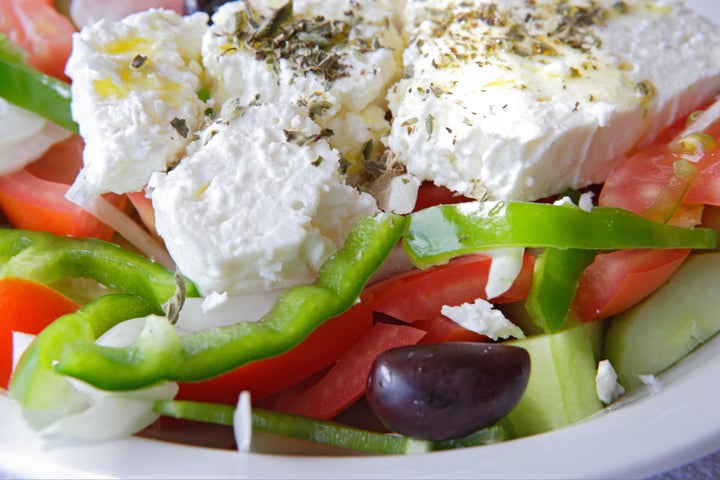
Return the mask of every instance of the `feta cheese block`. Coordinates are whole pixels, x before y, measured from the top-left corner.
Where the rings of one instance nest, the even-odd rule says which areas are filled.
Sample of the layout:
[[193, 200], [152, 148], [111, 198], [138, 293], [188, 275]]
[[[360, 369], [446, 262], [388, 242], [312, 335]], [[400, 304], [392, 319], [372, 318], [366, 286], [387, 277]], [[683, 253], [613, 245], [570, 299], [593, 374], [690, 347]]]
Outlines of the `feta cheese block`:
[[94, 194], [108, 192], [123, 193], [141, 190], [153, 172], [165, 170], [182, 156], [193, 132], [200, 122], [207, 106], [197, 95], [202, 88], [201, 39], [207, 29], [208, 15], [200, 14], [185, 17], [168, 10], [155, 9], [125, 17], [121, 22], [102, 20], [74, 35], [73, 50], [65, 71], [72, 80], [72, 114], [86, 143], [83, 159], [84, 167], [76, 182], [83, 182], [86, 192]]
[[488, 1], [407, 0], [403, 21], [408, 44], [403, 56], [407, 74], [387, 94], [394, 120], [388, 143], [396, 157], [413, 175], [478, 199], [533, 200], [602, 181], [628, 151], [652, 140], [663, 128], [712, 99], [720, 85], [720, 33], [717, 27], [676, 1], [610, 0], [527, 1], [523, 0]]
[[389, 122], [385, 117], [386, 89], [400, 77], [403, 42], [396, 26], [397, 2], [365, 0], [296, 0], [292, 2], [249, 1], [227, 2], [213, 16], [213, 25], [203, 38], [203, 60], [212, 84], [212, 95], [218, 103], [230, 101], [243, 105], [274, 102], [298, 104], [307, 108], [312, 118], [330, 133], [327, 141], [342, 154], [344, 165], [351, 173], [359, 171], [364, 161], [378, 159], [384, 150], [382, 140], [389, 132]]
[[156, 216], [156, 225], [180, 271], [194, 281], [205, 296], [215, 292], [226, 292], [230, 295], [252, 291], [282, 288], [298, 283], [312, 281], [321, 263], [340, 247], [355, 220], [378, 211], [373, 198], [347, 185], [338, 171], [340, 156], [322, 136], [322, 129], [306, 115], [306, 110], [291, 103], [279, 104], [270, 103], [239, 109], [231, 116], [207, 127], [193, 146], [191, 154], [170, 172], [153, 174], [149, 188]]

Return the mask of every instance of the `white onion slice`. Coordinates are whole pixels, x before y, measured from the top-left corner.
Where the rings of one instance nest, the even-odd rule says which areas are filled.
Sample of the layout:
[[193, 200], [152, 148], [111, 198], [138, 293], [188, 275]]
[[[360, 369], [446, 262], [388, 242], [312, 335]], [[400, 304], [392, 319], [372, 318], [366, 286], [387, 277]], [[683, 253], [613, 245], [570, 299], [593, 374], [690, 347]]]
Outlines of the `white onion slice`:
[[54, 144], [70, 136], [71, 132], [50, 122], [38, 115], [9, 103], [5, 100], [0, 98], [0, 175], [8, 174], [19, 170], [40, 157]]
[[720, 98], [718, 98], [712, 105], [705, 110], [685, 129], [679, 134], [677, 138], [680, 138], [687, 135], [704, 131], [707, 128], [720, 119]]
[[170, 269], [175, 269], [175, 263], [163, 245], [146, 230], [125, 213], [99, 196], [89, 192], [84, 181], [80, 175], [73, 184], [66, 194], [67, 199], [81, 207], [112, 228], [127, 241], [141, 251], [144, 255]]

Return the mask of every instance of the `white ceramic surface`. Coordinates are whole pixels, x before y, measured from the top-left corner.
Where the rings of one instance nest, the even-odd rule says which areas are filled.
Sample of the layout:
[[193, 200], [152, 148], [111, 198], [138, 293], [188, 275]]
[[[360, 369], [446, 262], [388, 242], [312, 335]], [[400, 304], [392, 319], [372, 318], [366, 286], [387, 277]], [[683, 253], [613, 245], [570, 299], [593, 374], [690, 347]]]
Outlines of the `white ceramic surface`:
[[[0, 477], [57, 478], [109, 477], [132, 478], [352, 478], [573, 478], [645, 478], [720, 449], [720, 338], [716, 338], [663, 377], [663, 388], [657, 393], [638, 394], [636, 400], [579, 424], [550, 433], [483, 447], [411, 456], [384, 457], [288, 456], [260, 454], [242, 454], [232, 451], [186, 446], [141, 438], [81, 447], [46, 449], [24, 425], [15, 406], [0, 395]], [[688, 0], [688, 4], [720, 22], [720, 0]]]

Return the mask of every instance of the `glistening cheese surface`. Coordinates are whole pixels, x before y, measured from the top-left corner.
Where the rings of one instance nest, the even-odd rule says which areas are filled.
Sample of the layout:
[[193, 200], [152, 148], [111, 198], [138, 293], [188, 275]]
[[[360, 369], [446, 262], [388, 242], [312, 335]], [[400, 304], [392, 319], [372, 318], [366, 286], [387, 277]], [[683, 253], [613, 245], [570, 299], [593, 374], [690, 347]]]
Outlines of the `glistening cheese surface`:
[[408, 0], [403, 19], [409, 44], [404, 53], [406, 77], [392, 88], [389, 98], [394, 120], [388, 145], [411, 174], [479, 199], [533, 200], [604, 180], [619, 158], [631, 149], [652, 139], [662, 128], [701, 105], [715, 94], [720, 76], [720, 38], [717, 27], [673, 1], [604, 0], [590, 1], [507, 0], [502, 2], [476, 1], [457, 2]]

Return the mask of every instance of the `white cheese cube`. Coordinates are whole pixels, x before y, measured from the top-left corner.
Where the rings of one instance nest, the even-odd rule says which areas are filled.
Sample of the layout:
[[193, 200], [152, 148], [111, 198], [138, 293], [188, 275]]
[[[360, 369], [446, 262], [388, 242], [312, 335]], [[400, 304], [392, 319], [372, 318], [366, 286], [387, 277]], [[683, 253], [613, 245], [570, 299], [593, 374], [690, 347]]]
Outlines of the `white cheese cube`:
[[354, 222], [360, 217], [378, 211], [372, 197], [346, 185], [338, 171], [339, 155], [322, 137], [321, 128], [307, 117], [304, 109], [291, 104], [263, 104], [242, 109], [229, 119], [210, 125], [194, 148], [194, 152], [168, 173], [157, 173], [151, 178], [150, 187], [158, 230], [181, 271], [195, 282], [203, 293], [226, 292], [230, 295], [251, 291], [282, 288], [301, 282], [312, 281], [321, 263], [341, 245]]
[[[359, 170], [361, 162], [370, 152], [379, 157], [381, 149], [369, 148], [382, 145], [382, 138], [389, 133], [389, 123], [377, 105], [384, 107], [387, 88], [400, 77], [403, 41], [394, 25], [397, 7], [386, 2], [338, 0], [323, 1], [294, 1], [292, 13], [271, 33], [264, 28], [274, 19], [281, 17], [283, 2], [231, 2], [222, 6], [213, 17], [214, 24], [203, 38], [203, 54], [204, 64], [213, 83], [213, 96], [219, 104], [232, 99], [242, 105], [262, 103], [296, 103], [307, 106], [314, 120], [337, 135], [328, 136], [329, 144], [340, 151], [353, 172]], [[355, 131], [348, 135], [349, 126]]]
[[523, 331], [516, 325], [506, 318], [502, 312], [496, 309], [487, 301], [483, 299], [478, 299], [473, 303], [465, 303], [459, 306], [444, 306], [440, 309], [442, 314], [463, 327], [496, 340], [500, 338], [505, 339], [512, 337], [520, 339], [525, 338]]
[[388, 144], [413, 175], [479, 199], [534, 200], [572, 188], [602, 182], [623, 154], [655, 137], [659, 131], [714, 97], [720, 84], [720, 33], [717, 27], [675, 1], [649, 2], [642, 0], [553, 1], [545, 0], [468, 1], [408, 0], [405, 12], [405, 27], [409, 45], [403, 54], [408, 76], [394, 86], [388, 96], [394, 120]]
[[202, 36], [207, 29], [208, 15], [200, 14], [183, 17], [171, 11], [156, 9], [131, 15], [117, 22], [102, 20], [74, 35], [73, 48], [66, 70], [72, 81], [72, 113], [85, 140], [84, 167], [77, 181], [86, 183], [88, 192], [101, 193], [108, 192], [123, 193], [141, 190], [153, 171], [163, 171], [180, 159], [207, 106], [197, 96], [202, 87], [200, 79], [202, 73], [200, 47]]

